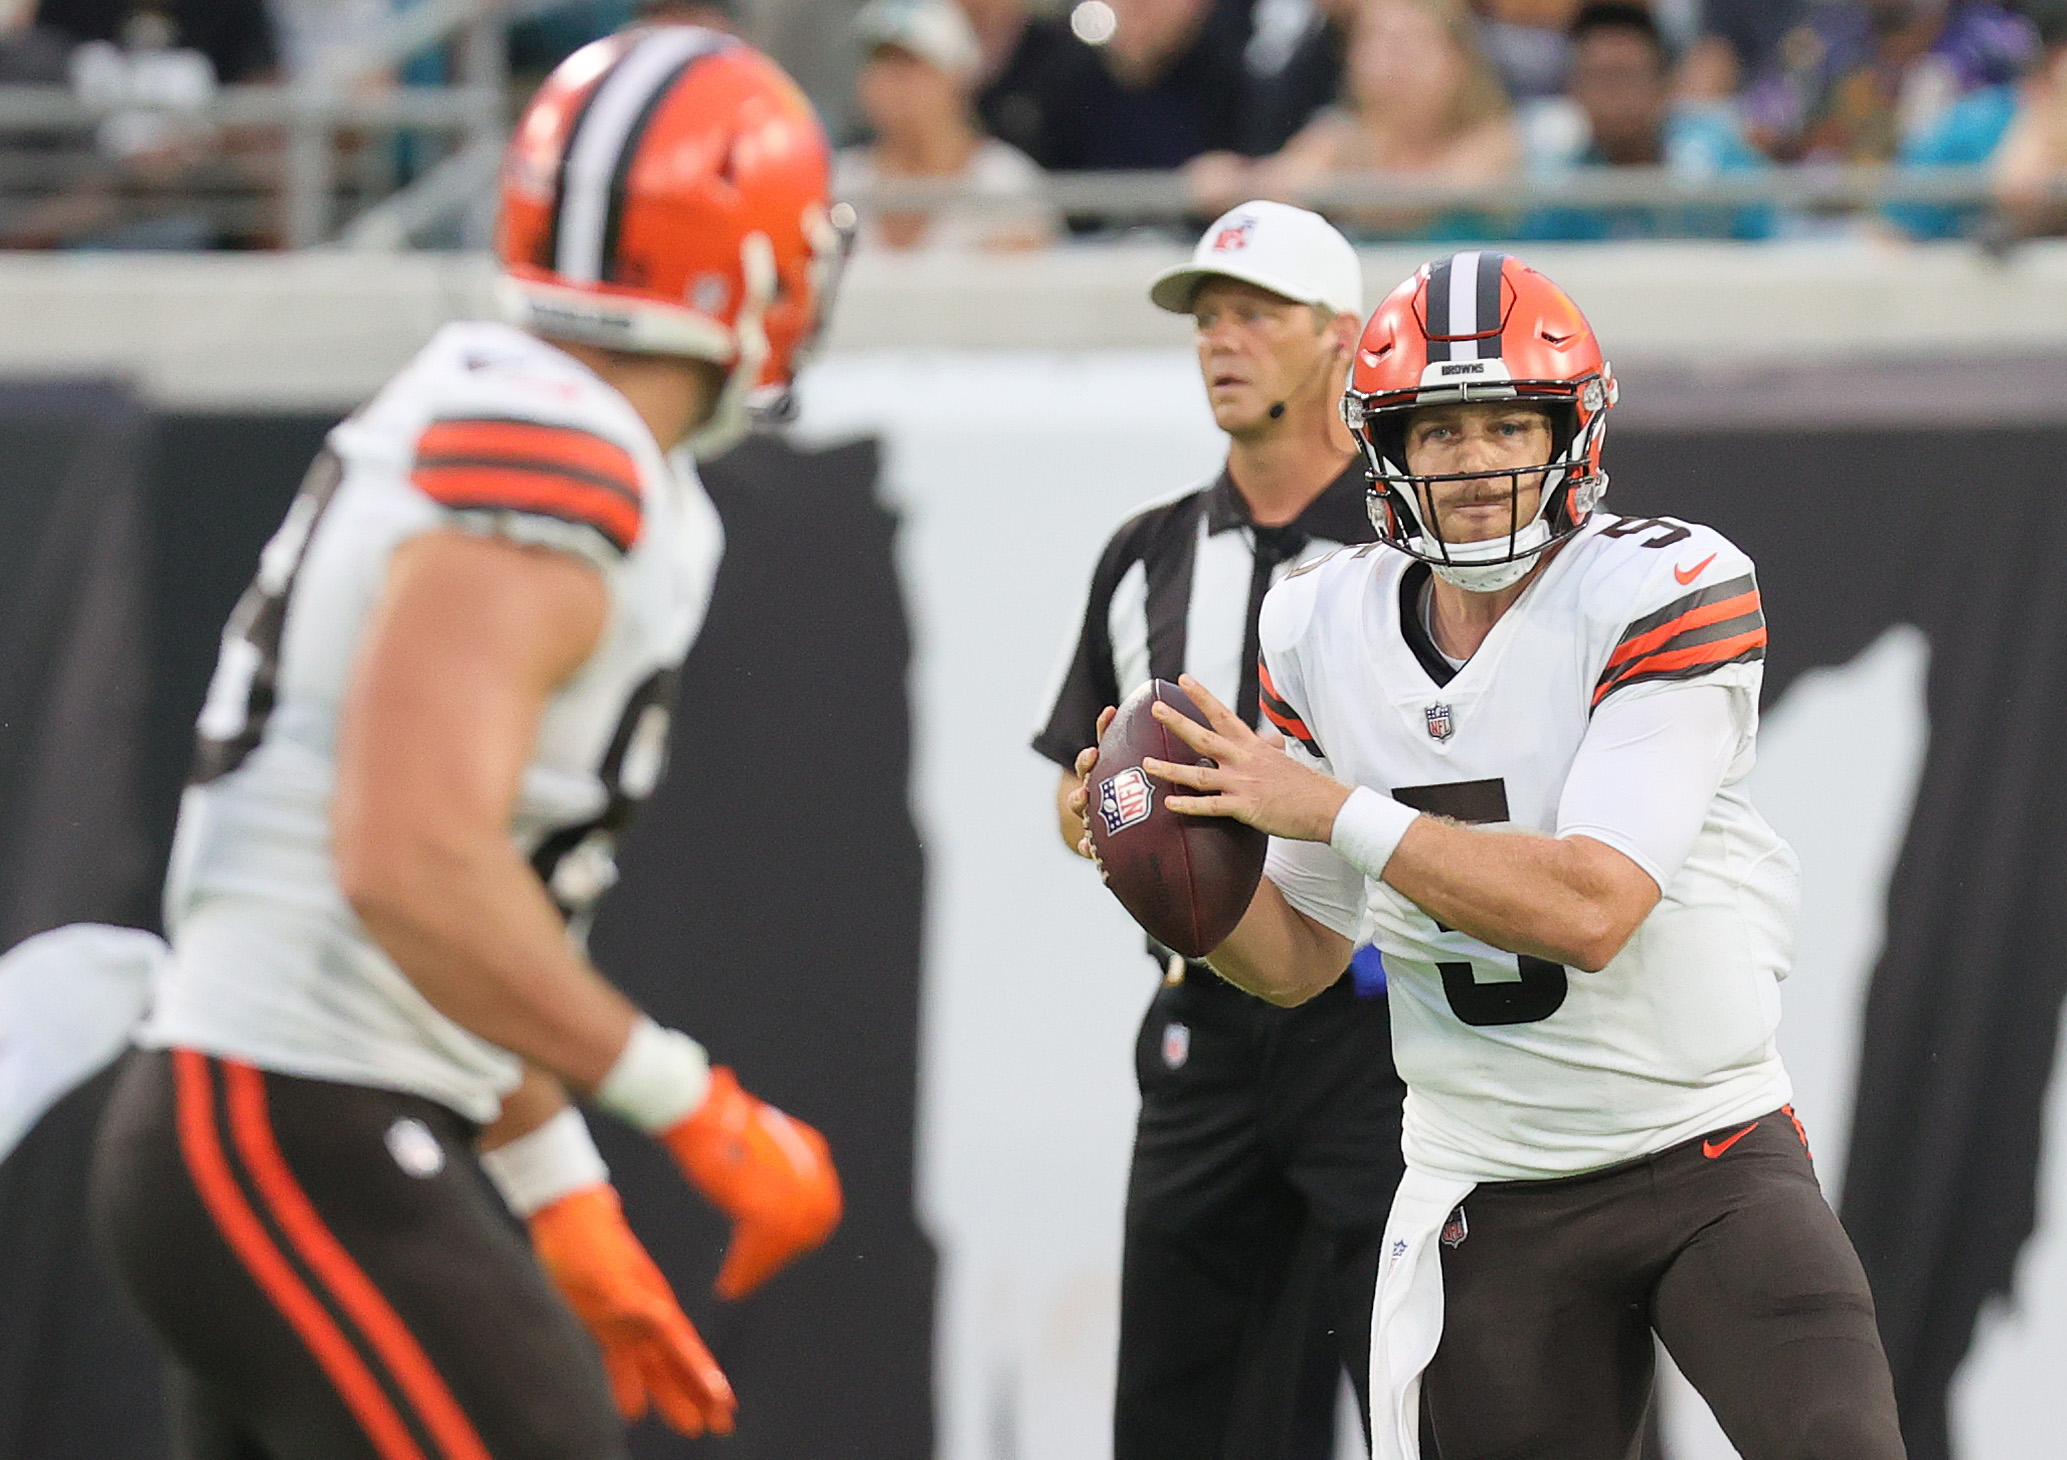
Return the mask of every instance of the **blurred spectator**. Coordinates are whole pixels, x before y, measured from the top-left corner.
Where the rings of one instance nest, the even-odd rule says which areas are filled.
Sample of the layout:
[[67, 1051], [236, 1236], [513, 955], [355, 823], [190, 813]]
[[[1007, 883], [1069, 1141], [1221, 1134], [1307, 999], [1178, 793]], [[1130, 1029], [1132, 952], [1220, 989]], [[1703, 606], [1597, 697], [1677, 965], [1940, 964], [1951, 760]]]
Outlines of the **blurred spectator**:
[[737, 0], [638, 0], [633, 8], [635, 20], [640, 23], [669, 24], [690, 24], [731, 34], [742, 34]]
[[37, 22], [35, 0], [16, 0], [12, 7], [0, 0], [0, 85], [43, 85], [62, 84], [67, 78], [67, 59], [72, 43], [71, 39]]
[[1251, 12], [1251, 32], [1242, 54], [1243, 94], [1233, 151], [1253, 158], [1278, 152], [1315, 114], [1338, 99], [1342, 83], [1346, 30], [1354, 9], [1354, 0], [1257, 0]]
[[1476, 0], [1479, 14], [1478, 43], [1511, 99], [1518, 104], [1562, 94], [1571, 62], [1571, 46], [1567, 33], [1577, 7], [1577, 0]]
[[1038, 247], [1054, 238], [1059, 220], [1043, 200], [1041, 172], [1021, 151], [978, 131], [972, 121], [972, 94], [983, 61], [977, 39], [962, 11], [950, 0], [870, 0], [853, 22], [867, 54], [857, 82], [857, 101], [874, 135], [872, 143], [842, 151], [836, 163], [835, 191], [847, 195], [887, 180], [929, 180], [959, 183], [970, 198], [929, 212], [894, 212], [865, 216], [859, 241], [862, 248], [1003, 249]]
[[2049, 195], [2067, 182], [2067, 0], [2045, 0], [2027, 7], [2044, 43], [2044, 55], [2019, 87], [2014, 116], [1993, 158], [1992, 184], [2011, 235], [2023, 237], [2067, 233], [2067, 201]]
[[1811, 7], [1803, 21], [1781, 38], [1772, 70], [1749, 81], [1742, 98], [1747, 129], [1754, 141], [1779, 158], [1883, 163], [1897, 159], [1907, 144], [1922, 144], [1961, 98], [1978, 89], [2013, 84], [2036, 57], [2036, 36], [2029, 22], [1985, 0], [1966, 0], [1948, 10], [1945, 0], [1844, 0]]
[[957, 0], [976, 36], [982, 58], [981, 85], [986, 89], [1005, 72], [1018, 51], [1031, 19], [1025, 0]]
[[[269, 69], [274, 51], [264, 10], [255, 6], [241, 13], [249, 28], [227, 25], [240, 7], [228, 4], [215, 9], [146, 0], [124, 5], [119, 14], [90, 13], [84, 5], [55, 6], [46, 0], [38, 15], [62, 17], [63, 35], [76, 40], [87, 29], [108, 29], [113, 36], [80, 39], [66, 58], [67, 80], [82, 98], [110, 109], [93, 130], [90, 149], [49, 155], [58, 170], [49, 189], [0, 223], [0, 245], [18, 248], [196, 249], [250, 245], [266, 235], [263, 223], [225, 218], [210, 197], [250, 186], [243, 140], [198, 115], [215, 96], [219, 79], [211, 51], [237, 65]], [[246, 70], [245, 80], [263, 73]]]
[[1048, 170], [1163, 169], [1177, 167], [1201, 153], [1234, 146], [1241, 101], [1241, 52], [1248, 35], [1246, 17], [1236, 6], [1217, 7], [1213, 0], [1083, 0], [1065, 17], [1027, 20], [1002, 72], [983, 91], [978, 108], [999, 134]]
[[131, 0], [40, 0], [36, 13], [37, 24], [61, 32], [71, 40], [125, 43], [139, 22], [152, 17], [168, 28], [164, 48], [189, 48], [207, 55], [219, 83], [230, 84], [266, 79], [278, 65], [273, 29], [263, 0], [154, 0], [148, 4]]
[[1049, 107], [1068, 104], [1073, 88], [1090, 81], [1096, 60], [1063, 20], [1031, 17], [1024, 0], [960, 0], [978, 38], [984, 65], [976, 101], [979, 118], [990, 133], [1021, 150], [1043, 167], [1056, 167], [1059, 142], [1049, 126]]
[[1782, 41], [1802, 23], [1809, 0], [1704, 0], [1698, 19], [1699, 34], [1682, 58], [1677, 86], [1681, 95], [1697, 100], [1720, 99], [1734, 95], [1747, 78], [1763, 77], [1779, 67]]
[[[1896, 161], [1902, 165], [1983, 167], [1992, 160], [2011, 125], [2018, 106], [2018, 87], [2004, 83], [1978, 87], [1957, 98], [1899, 142]], [[1888, 206], [1883, 216], [1912, 239], [1924, 240], [1962, 237], [1974, 229], [1988, 213], [1984, 207], [1914, 204]]]
[[[1500, 81], [1476, 46], [1470, 13], [1444, 0], [1359, 0], [1349, 42], [1344, 103], [1319, 114], [1280, 153], [1249, 166], [1229, 157], [1202, 159], [1190, 178], [1208, 212], [1225, 198], [1260, 195], [1298, 202], [1332, 174], [1370, 172], [1415, 175], [1465, 183], [1489, 181], [1515, 172], [1522, 162], [1519, 134]], [[1486, 225], [1461, 212], [1436, 217], [1385, 209], [1334, 210], [1360, 230], [1438, 239], [1476, 236]]]
[[[1571, 26], [1573, 64], [1566, 97], [1538, 105], [1526, 114], [1524, 130], [1531, 174], [1546, 179], [1586, 167], [1663, 166], [1679, 177], [1697, 178], [1764, 168], [1768, 161], [1744, 140], [1727, 104], [1672, 102], [1670, 54], [1648, 7], [1631, 0], [1589, 0]], [[1764, 209], [1561, 208], [1540, 210], [1522, 230], [1531, 238], [1571, 240], [1658, 236], [1765, 237], [1771, 230], [1770, 213]]]

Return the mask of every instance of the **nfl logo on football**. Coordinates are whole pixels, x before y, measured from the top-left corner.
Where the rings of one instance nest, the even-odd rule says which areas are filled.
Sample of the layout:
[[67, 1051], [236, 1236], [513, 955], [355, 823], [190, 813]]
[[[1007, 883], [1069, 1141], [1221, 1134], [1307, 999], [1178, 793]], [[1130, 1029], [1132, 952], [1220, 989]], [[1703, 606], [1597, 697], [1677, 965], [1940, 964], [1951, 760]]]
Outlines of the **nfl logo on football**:
[[1427, 706], [1424, 711], [1427, 733], [1438, 742], [1447, 741], [1453, 733], [1452, 709], [1449, 705], [1440, 703]]
[[1152, 808], [1153, 787], [1146, 774], [1138, 767], [1129, 767], [1099, 786], [1098, 808], [1107, 834], [1111, 835], [1148, 817]]

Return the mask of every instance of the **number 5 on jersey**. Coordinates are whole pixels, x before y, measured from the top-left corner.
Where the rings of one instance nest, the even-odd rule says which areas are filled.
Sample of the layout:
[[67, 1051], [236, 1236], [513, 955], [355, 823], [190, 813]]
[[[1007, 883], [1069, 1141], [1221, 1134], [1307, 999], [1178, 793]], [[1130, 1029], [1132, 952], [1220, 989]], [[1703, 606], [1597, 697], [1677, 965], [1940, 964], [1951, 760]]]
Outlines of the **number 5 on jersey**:
[[[1568, 993], [1568, 972], [1563, 966], [1527, 955], [1518, 955], [1512, 969], [1503, 962], [1445, 961], [1437, 964], [1450, 1008], [1464, 1024], [1478, 1027], [1531, 1023], [1546, 1019], [1560, 1008]], [[1495, 778], [1393, 789], [1392, 798], [1416, 810], [1473, 825], [1505, 822], [1510, 818], [1503, 779]]]

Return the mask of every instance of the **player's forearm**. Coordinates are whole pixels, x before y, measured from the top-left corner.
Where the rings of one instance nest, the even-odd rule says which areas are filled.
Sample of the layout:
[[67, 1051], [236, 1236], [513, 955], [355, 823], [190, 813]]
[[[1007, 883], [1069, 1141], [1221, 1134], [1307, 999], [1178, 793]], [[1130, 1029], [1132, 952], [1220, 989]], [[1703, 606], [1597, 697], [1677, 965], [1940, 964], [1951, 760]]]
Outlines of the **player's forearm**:
[[1414, 820], [1384, 868], [1383, 880], [1437, 920], [1498, 948], [1596, 972], [1621, 950], [1656, 900], [1656, 888], [1645, 879], [1637, 886], [1601, 858], [1621, 855], [1587, 837], [1556, 839], [1534, 834], [1474, 829], [1424, 815]]
[[577, 1089], [594, 1089], [623, 1050], [639, 1011], [569, 947], [563, 922], [534, 875], [505, 837], [438, 835], [419, 823], [404, 836], [339, 847], [339, 874], [347, 897], [369, 933], [434, 1007], [469, 1031], [541, 1067]]
[[1235, 931], [1205, 960], [1222, 978], [1270, 1002], [1289, 1007], [1307, 1001], [1333, 985], [1347, 965], [1352, 951], [1351, 942], [1300, 913], [1286, 902], [1274, 883], [1265, 878]]

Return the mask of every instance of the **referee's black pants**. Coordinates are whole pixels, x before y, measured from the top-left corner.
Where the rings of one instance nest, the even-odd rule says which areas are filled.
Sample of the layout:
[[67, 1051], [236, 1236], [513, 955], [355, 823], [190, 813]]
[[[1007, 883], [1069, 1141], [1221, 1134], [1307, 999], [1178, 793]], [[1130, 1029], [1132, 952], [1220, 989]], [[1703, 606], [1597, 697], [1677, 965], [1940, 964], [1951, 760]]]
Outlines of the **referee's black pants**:
[[1404, 1087], [1394, 1070], [1386, 999], [1359, 997], [1348, 975], [1308, 1004], [1284, 1010], [1242, 992], [1195, 965], [1180, 984], [1164, 984], [1148, 1011], [1136, 1047], [1142, 1101], [1126, 1209], [1115, 1421], [1115, 1460], [1328, 1460], [1341, 1373], [1348, 1371], [1366, 1415], [1370, 1315], [1383, 1225], [1401, 1173], [1400, 1124]]

